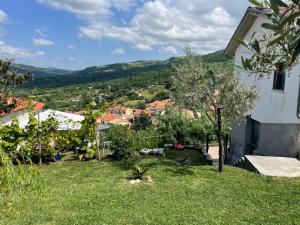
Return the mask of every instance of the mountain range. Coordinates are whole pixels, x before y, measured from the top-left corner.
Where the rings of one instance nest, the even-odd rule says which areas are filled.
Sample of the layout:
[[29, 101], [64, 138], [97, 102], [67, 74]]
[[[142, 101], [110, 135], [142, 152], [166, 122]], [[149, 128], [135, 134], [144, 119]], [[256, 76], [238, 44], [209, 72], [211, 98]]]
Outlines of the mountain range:
[[[163, 61], [139, 61], [127, 63], [119, 63], [101, 66], [97, 66], [89, 67], [85, 69], [78, 71], [73, 71], [61, 69], [51, 68], [42, 68], [20, 64], [14, 64], [12, 69], [22, 72], [31, 71], [33, 75], [33, 80], [28, 82], [25, 86], [27, 88], [54, 88], [67, 86], [72, 85], [80, 85], [94, 82], [105, 81], [124, 77], [128, 77], [138, 75], [143, 75], [160, 72], [164, 72], [170, 70], [174, 64], [182, 63], [183, 57], [173, 57]], [[230, 58], [226, 57], [223, 50], [212, 53], [206, 55], [198, 56], [202, 58], [204, 62], [208, 63], [217, 62], [226, 62], [230, 60]]]

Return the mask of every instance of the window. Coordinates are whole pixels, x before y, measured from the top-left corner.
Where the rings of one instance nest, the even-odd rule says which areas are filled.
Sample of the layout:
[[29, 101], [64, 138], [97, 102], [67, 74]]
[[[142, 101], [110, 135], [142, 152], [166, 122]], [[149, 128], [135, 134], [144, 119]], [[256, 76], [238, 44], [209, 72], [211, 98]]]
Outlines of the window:
[[285, 72], [285, 68], [283, 64], [280, 64], [276, 66], [276, 70], [274, 72], [273, 89], [276, 90], [284, 90], [285, 84], [285, 77], [286, 73]]

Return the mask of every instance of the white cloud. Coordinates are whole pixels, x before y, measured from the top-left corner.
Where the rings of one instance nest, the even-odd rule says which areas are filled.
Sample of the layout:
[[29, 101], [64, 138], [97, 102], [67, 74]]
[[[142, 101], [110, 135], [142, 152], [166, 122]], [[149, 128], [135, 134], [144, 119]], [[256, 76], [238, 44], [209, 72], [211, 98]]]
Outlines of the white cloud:
[[[179, 0], [79, 0], [36, 0], [41, 3], [47, 5], [57, 10], [63, 10], [73, 14], [86, 23], [86, 25], [79, 28], [79, 37], [99, 40], [106, 38], [120, 40], [132, 44], [135, 48], [146, 51], [152, 50], [153, 46], [161, 45], [168, 46], [176, 46], [181, 47], [184, 43], [188, 42], [200, 49], [203, 52], [207, 52], [217, 50], [225, 47], [247, 7], [249, 4], [247, 0], [241, 1], [215, 0]], [[134, 8], [132, 11], [134, 15], [128, 23], [122, 23], [122, 18], [118, 18], [114, 17], [115, 10], [128, 10]]]
[[75, 61], [76, 59], [72, 57], [67, 58], [70, 60], [68, 61]]
[[121, 56], [125, 54], [125, 52], [123, 48], [118, 48], [114, 49], [111, 53], [111, 54], [119, 56]]
[[39, 56], [45, 56], [45, 52], [41, 51], [38, 51], [37, 54]]
[[8, 17], [6, 13], [0, 9], [0, 23], [4, 23], [4, 22], [8, 21]]
[[53, 41], [42, 38], [33, 38], [33, 45], [36, 46], [53, 46], [55, 43]]
[[159, 49], [159, 53], [164, 54], [174, 54], [172, 55], [178, 54], [178, 52], [176, 48], [172, 46], [168, 46], [166, 47], [162, 47]]
[[40, 37], [45, 38], [47, 37], [45, 33], [43, 32], [45, 31], [40, 30], [42, 29], [37, 28], [33, 31], [37, 32], [35, 33], [38, 34]]
[[71, 45], [67, 45], [68, 48], [72, 50], [75, 50], [77, 48], [75, 46]]
[[2, 57], [15, 58], [33, 58], [39, 56], [44, 56], [45, 54], [44, 52], [40, 51], [36, 52], [32, 52], [28, 50], [22, 48], [16, 47], [11, 46], [6, 44], [5, 42], [0, 40], [0, 54]]
[[152, 47], [148, 45], [141, 44], [137, 44], [135, 47], [136, 49], [144, 51], [151, 51], [152, 49]]

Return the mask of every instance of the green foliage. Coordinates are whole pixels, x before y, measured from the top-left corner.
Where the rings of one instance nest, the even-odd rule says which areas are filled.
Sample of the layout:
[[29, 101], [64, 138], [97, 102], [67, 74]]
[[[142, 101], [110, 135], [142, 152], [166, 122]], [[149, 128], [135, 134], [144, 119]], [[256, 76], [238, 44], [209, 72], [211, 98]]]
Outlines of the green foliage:
[[47, 148], [42, 153], [42, 158], [49, 157], [54, 153], [54, 146], [57, 140], [59, 135], [58, 131], [58, 127], [59, 123], [52, 117], [47, 118], [46, 120], [39, 123], [39, 121], [38, 120], [31, 111], [27, 112], [29, 113], [29, 121], [25, 128], [24, 134], [26, 138], [26, 142], [24, 146], [22, 147], [21, 151], [22, 155], [32, 156], [34, 161], [35, 160], [39, 157], [38, 146], [40, 144]]
[[217, 108], [222, 108], [222, 120], [225, 125], [226, 130], [232, 122], [239, 121], [244, 116], [246, 112], [254, 107], [257, 99], [258, 99], [258, 94], [255, 86], [251, 86], [240, 84], [239, 80], [233, 69], [233, 64], [229, 63], [218, 63], [206, 64], [194, 57], [192, 50], [189, 46], [185, 49], [187, 57], [185, 61], [186, 62], [175, 68], [175, 73], [173, 78], [174, 90], [174, 95], [177, 102], [183, 105], [187, 108], [197, 112], [204, 112], [211, 122], [213, 128], [216, 128], [216, 114]]
[[97, 125], [96, 120], [97, 122], [97, 114], [95, 113], [93, 113], [92, 107], [89, 106], [85, 114], [85, 117], [81, 124], [80, 134], [82, 142], [82, 147], [81, 145], [82, 150], [86, 150], [86, 152], [90, 155], [94, 155], [96, 150], [96, 139]]
[[137, 109], [145, 110], [146, 109], [146, 105], [145, 102], [138, 102], [135, 106], [136, 110]]
[[154, 96], [153, 101], [158, 101], [165, 100], [170, 98], [170, 93], [167, 91], [162, 91], [158, 93]]
[[251, 71], [263, 76], [270, 74], [273, 72], [278, 64], [283, 64], [290, 70], [299, 62], [300, 48], [300, 11], [299, 13], [300, 3], [298, 0], [289, 1], [289, 3], [279, 0], [266, 0], [262, 1], [256, 0], [250, 0], [251, 3], [260, 8], [267, 8], [271, 22], [262, 24], [262, 28], [268, 31], [259, 39], [256, 38], [254, 33], [249, 43], [240, 39], [237, 41], [251, 51], [252, 55], [250, 58], [242, 58], [242, 65], [245, 70]]
[[12, 70], [11, 71], [11, 66], [13, 62], [12, 60], [6, 60], [0, 59], [0, 114], [10, 112], [16, 105], [16, 101], [14, 98], [12, 102], [7, 101], [11, 90], [23, 84], [29, 79], [31, 78], [31, 74], [29, 73], [19, 73]]
[[127, 126], [112, 126], [108, 132], [105, 136], [105, 141], [112, 141], [111, 151], [112, 149], [114, 159], [118, 160], [127, 159], [134, 157], [141, 149], [146, 148], [156, 148], [162, 145], [163, 142], [161, 137], [157, 130], [148, 128], [147, 130], [136, 131], [132, 129]]
[[13, 203], [19, 196], [17, 195], [22, 195], [22, 191], [26, 191], [31, 187], [38, 185], [37, 181], [41, 178], [39, 172], [35, 166], [30, 162], [30, 166], [24, 168], [18, 160], [17, 166], [13, 164], [9, 155], [5, 153], [0, 151], [0, 207], [6, 207], [6, 209], [11, 209]]
[[206, 134], [207, 130], [205, 129], [205, 125], [204, 121], [192, 120], [188, 118], [180, 111], [178, 112], [172, 112], [159, 118], [157, 129], [161, 136], [162, 136], [165, 143], [176, 144], [174, 143], [189, 144], [200, 144]]
[[145, 174], [149, 169], [150, 168], [146, 168], [144, 169], [137, 165], [135, 165], [132, 170], [133, 172], [132, 171], [132, 176], [129, 178], [134, 179], [144, 180], [143, 179]]
[[112, 126], [106, 136], [107, 140], [112, 142], [111, 151], [112, 149], [114, 159], [118, 160], [127, 159], [133, 156], [135, 151], [133, 147], [134, 139], [135, 132], [133, 130], [126, 126]]
[[24, 132], [19, 126], [19, 124], [17, 120], [13, 120], [11, 124], [3, 126], [0, 129], [0, 138], [1, 136], [0, 145], [0, 153], [3, 152], [4, 152], [11, 156], [12, 157], [15, 155], [18, 149], [18, 146], [21, 145], [24, 140]]
[[70, 150], [74, 150], [78, 147], [80, 147], [82, 142], [81, 141], [80, 134], [76, 131], [70, 130], [66, 130], [68, 131], [61, 131], [58, 136], [56, 141], [56, 145], [57, 149]]
[[135, 117], [132, 125], [132, 129], [137, 130], [135, 131], [142, 130], [146, 130], [148, 128], [152, 125], [152, 121], [151, 117], [150, 117], [146, 114], [143, 112], [142, 112], [139, 117]]
[[222, 134], [229, 130], [229, 126], [234, 122], [239, 122], [245, 115], [248, 111], [254, 108], [258, 95], [256, 88], [253, 86], [248, 86], [240, 83], [236, 74], [234, 73], [232, 64], [228, 63], [218, 64], [220, 63], [206, 64], [195, 57], [190, 47], [186, 46], [185, 50], [186, 54], [185, 62], [181, 65], [175, 68], [174, 85], [174, 95], [177, 101], [187, 108], [197, 112], [205, 112], [206, 116], [211, 122], [211, 129], [214, 130], [219, 144], [219, 172], [223, 172], [224, 168], [223, 139]]

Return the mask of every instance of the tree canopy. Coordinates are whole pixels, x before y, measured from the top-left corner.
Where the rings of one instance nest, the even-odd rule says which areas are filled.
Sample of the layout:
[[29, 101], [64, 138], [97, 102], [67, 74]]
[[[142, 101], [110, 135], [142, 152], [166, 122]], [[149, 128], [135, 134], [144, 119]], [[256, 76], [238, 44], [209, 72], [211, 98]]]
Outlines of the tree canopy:
[[248, 0], [255, 6], [264, 10], [266, 15], [270, 18], [270, 22], [262, 24], [262, 28], [266, 31], [262, 37], [257, 38], [254, 33], [250, 41], [238, 40], [237, 41], [246, 47], [253, 55], [249, 58], [242, 58], [242, 65], [244, 69], [254, 72], [262, 76], [272, 73], [276, 68], [277, 65], [282, 64], [290, 70], [299, 62], [300, 48], [300, 0], [292, 0], [287, 3], [287, 2], [280, 0]]

